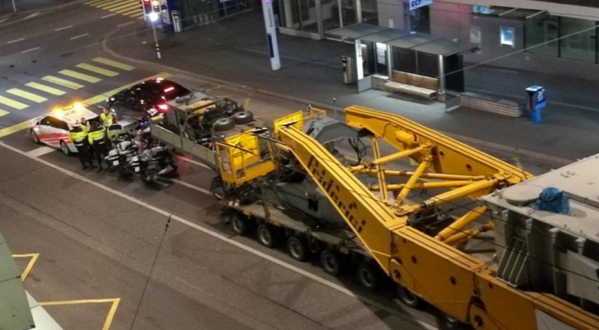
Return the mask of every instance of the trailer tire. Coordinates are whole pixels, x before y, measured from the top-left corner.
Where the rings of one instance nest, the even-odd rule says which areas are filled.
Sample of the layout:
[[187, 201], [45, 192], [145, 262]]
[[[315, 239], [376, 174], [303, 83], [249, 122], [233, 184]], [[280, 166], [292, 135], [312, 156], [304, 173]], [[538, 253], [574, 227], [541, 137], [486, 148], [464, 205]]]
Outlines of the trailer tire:
[[230, 118], [220, 118], [216, 120], [213, 127], [215, 132], [220, 132], [232, 130], [235, 126], [235, 121], [234, 119], [229, 117]]
[[233, 115], [234, 120], [236, 125], [242, 125], [247, 124], [253, 121], [254, 119], [253, 113], [249, 111], [241, 111], [243, 112], [238, 112]]
[[413, 308], [419, 308], [422, 304], [422, 299], [413, 293], [408, 289], [400, 285], [398, 285], [398, 297], [401, 302], [407, 306]]
[[263, 224], [257, 227], [258, 239], [259, 243], [264, 246], [270, 248], [274, 248], [280, 241], [281, 234], [272, 226], [267, 224]]
[[373, 263], [367, 261], [363, 261], [357, 268], [357, 273], [358, 279], [361, 285], [367, 289], [373, 291], [377, 289], [379, 282], [379, 275], [378, 270]]
[[342, 273], [343, 269], [343, 260], [338, 253], [330, 249], [326, 249], [321, 252], [320, 258], [320, 262], [322, 267], [327, 274], [331, 275], [336, 276]]
[[312, 238], [308, 238], [307, 242], [307, 246], [310, 253], [314, 254], [318, 254], [321, 252], [322, 248], [322, 244], [317, 240]]
[[248, 218], [243, 216], [240, 214], [234, 214], [236, 213], [229, 215], [229, 217], [233, 231], [238, 235], [241, 236], [245, 236], [249, 233], [250, 229], [250, 225], [249, 220]]
[[291, 236], [287, 241], [287, 246], [289, 255], [294, 259], [298, 261], [306, 261], [308, 254], [308, 250], [306, 240], [301, 237], [297, 236]]
[[449, 329], [461, 327], [465, 324], [454, 317], [446, 313], [440, 311], [440, 313], [442, 313], [443, 318], [445, 321]]

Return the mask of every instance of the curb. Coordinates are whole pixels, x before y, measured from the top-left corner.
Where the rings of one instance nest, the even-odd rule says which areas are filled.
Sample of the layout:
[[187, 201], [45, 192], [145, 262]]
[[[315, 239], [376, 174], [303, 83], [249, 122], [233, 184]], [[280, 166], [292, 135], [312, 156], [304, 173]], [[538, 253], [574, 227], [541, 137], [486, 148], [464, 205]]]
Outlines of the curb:
[[[186, 71], [173, 67], [149, 61], [136, 59], [121, 55], [117, 53], [108, 47], [108, 42], [111, 36], [120, 30], [120, 28], [106, 35], [102, 42], [102, 50], [107, 53], [116, 58], [132, 62], [141, 65], [153, 68], [159, 71], [169, 70], [176, 73], [190, 76], [213, 83], [240, 90], [294, 102], [313, 105], [328, 111], [333, 111], [336, 117], [337, 112], [344, 113], [344, 108], [327, 104], [312, 101], [301, 98], [280, 94], [230, 82], [216, 78], [205, 76], [195, 73]], [[544, 154], [524, 149], [499, 144], [478, 139], [437, 130], [437, 132], [479, 149], [485, 149], [489, 151], [521, 157], [533, 162], [554, 167], [562, 167], [576, 161], [568, 159]]]

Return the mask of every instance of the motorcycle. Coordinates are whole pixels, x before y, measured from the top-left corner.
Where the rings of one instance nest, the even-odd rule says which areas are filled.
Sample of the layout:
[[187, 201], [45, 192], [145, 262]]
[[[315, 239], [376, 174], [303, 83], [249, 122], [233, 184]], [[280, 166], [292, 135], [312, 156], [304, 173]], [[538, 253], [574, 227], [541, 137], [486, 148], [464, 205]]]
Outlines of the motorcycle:
[[134, 169], [131, 167], [131, 163], [134, 157], [137, 157], [137, 149], [135, 145], [130, 138], [128, 138], [116, 143], [116, 147], [114, 149], [110, 150], [108, 156], [105, 157], [105, 160], [110, 164], [112, 168], [117, 168], [120, 176], [124, 178], [128, 178], [134, 173]]
[[177, 174], [177, 166], [173, 148], [169, 146], [158, 146], [147, 149], [138, 155], [131, 157], [130, 166], [138, 176], [139, 175], [144, 183], [149, 184], [153, 183], [161, 176], [173, 176]]

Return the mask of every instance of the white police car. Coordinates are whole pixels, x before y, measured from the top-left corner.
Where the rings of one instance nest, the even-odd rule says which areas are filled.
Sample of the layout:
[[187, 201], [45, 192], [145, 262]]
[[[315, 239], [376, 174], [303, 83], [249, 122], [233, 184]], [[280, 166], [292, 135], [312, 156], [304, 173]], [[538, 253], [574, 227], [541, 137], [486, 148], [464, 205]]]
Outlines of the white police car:
[[76, 103], [71, 106], [63, 109], [56, 109], [45, 115], [37, 117], [30, 121], [28, 126], [30, 135], [33, 142], [47, 145], [51, 147], [58, 148], [66, 155], [77, 152], [76, 148], [68, 138], [69, 130], [80, 122], [83, 117], [89, 123], [96, 121], [100, 122], [99, 116], [95, 113], [89, 110], [79, 103]]

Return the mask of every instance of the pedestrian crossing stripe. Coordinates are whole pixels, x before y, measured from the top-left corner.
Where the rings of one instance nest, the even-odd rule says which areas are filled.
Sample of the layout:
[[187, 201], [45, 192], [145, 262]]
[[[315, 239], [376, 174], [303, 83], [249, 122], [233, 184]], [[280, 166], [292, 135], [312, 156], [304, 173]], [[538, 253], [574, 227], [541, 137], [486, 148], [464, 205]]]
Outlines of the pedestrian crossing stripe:
[[100, 57], [98, 57], [91, 60], [95, 62], [104, 64], [112, 67], [119, 68], [126, 71], [130, 71], [134, 69], [135, 69], [135, 67], [122, 63], [104, 58]]
[[79, 89], [84, 87], [83, 85], [64, 79], [58, 77], [50, 76], [46, 76], [40, 79], [46, 81], [72, 89]]
[[61, 90], [35, 82], [30, 82], [26, 84], [24, 84], [28, 87], [40, 90], [48, 93], [51, 94], [59, 96], [66, 94], [67, 93]]
[[31, 93], [15, 88], [11, 89], [6, 92], [20, 97], [37, 103], [41, 103], [48, 100], [47, 99], [47, 98]]
[[9, 112], [4, 110], [0, 109], [0, 117], [4, 116], [8, 114], [9, 114]]
[[0, 103], [1, 103], [10, 107], [20, 110], [24, 109], [28, 107], [28, 105], [22, 103], [2, 96], [0, 96]]
[[[138, 14], [138, 10], [134, 9], [133, 10], [125, 12], [121, 12], [120, 14], [127, 16], [133, 16], [131, 17], [140, 16], [136, 14]], [[141, 14], [140, 12], [139, 14]]]
[[120, 73], [117, 72], [105, 69], [92, 65], [84, 63], [79, 63], [76, 67], [86, 70], [101, 74], [105, 76], [112, 77], [116, 76]]
[[84, 3], [87, 5], [91, 6], [123, 15], [135, 18], [136, 17], [140, 17], [140, 18], [144, 16], [142, 5], [139, 1], [133, 0], [95, 0]]
[[93, 5], [94, 6], [98, 8], [106, 9], [108, 7], [112, 6], [116, 4], [121, 4], [126, 3], [129, 5], [133, 4], [133, 2], [129, 2], [120, 0], [110, 0], [108, 1], [104, 1], [100, 3]]
[[129, 3], [125, 3], [119, 2], [106, 7], [103, 8], [103, 9], [112, 11], [116, 11], [124, 8], [128, 8], [132, 5]]
[[60, 74], [74, 78], [92, 83], [96, 83], [100, 81], [101, 81], [101, 79], [96, 77], [80, 73], [75, 71], [69, 70], [64, 70], [57, 72]]

